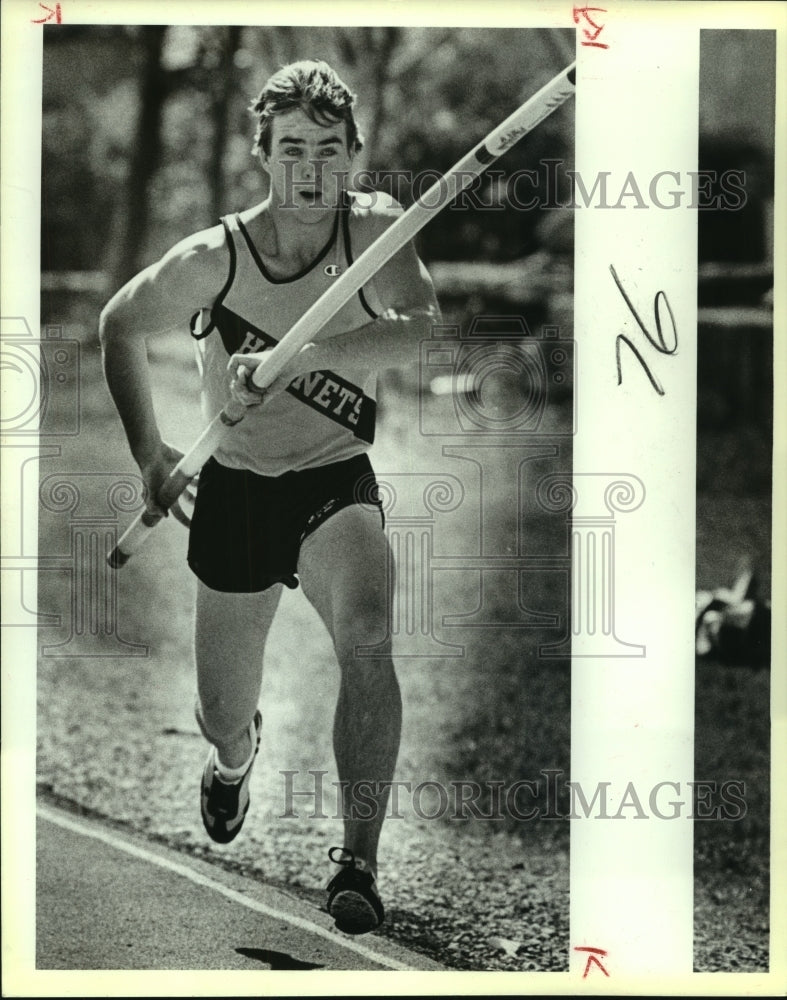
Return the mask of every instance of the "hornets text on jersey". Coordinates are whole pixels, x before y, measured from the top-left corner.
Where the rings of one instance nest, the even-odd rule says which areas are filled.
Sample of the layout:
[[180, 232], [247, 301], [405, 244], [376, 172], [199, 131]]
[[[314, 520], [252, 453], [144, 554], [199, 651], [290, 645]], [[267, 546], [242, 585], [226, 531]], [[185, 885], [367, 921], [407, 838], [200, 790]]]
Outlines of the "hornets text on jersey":
[[[290, 278], [277, 278], [268, 271], [240, 215], [223, 218], [230, 258], [230, 275], [217, 300], [196, 314], [191, 324], [202, 378], [202, 396], [205, 419], [210, 420], [228, 402], [231, 377], [226, 367], [231, 354], [258, 352], [275, 345], [353, 260], [350, 230], [353, 194], [347, 192], [336, 214], [333, 231], [324, 248], [310, 264]], [[249, 407], [243, 422], [230, 429], [215, 456], [222, 465], [270, 476], [344, 460], [366, 451], [373, 441], [376, 405], [376, 376], [368, 370], [351, 368], [310, 372], [293, 380], [285, 391], [274, 396], [262, 407]], [[352, 297], [313, 339], [317, 341], [364, 326], [384, 311], [371, 286], [367, 286]]]

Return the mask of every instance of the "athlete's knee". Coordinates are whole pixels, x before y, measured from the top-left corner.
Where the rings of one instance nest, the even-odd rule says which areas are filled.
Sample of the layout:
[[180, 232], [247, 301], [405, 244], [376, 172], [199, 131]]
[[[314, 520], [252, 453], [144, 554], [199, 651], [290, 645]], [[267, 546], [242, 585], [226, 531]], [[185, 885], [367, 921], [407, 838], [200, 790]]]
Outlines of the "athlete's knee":
[[361, 660], [390, 655], [391, 648], [390, 621], [386, 602], [371, 601], [352, 608], [342, 610], [334, 615], [334, 645], [340, 664], [349, 663], [357, 659]]

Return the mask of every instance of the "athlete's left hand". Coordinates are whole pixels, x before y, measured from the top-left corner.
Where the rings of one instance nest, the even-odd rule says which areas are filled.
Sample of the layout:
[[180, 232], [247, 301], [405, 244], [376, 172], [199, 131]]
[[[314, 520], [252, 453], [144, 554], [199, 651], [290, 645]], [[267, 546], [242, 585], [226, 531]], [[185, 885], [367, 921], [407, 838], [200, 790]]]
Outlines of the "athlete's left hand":
[[302, 354], [312, 346], [311, 344], [303, 348], [300, 353], [287, 362], [279, 374], [270, 385], [262, 389], [256, 388], [251, 379], [252, 373], [271, 356], [269, 351], [245, 354], [233, 354], [229, 360], [228, 369], [233, 376], [230, 386], [230, 391], [233, 398], [245, 406], [259, 405], [285, 389], [295, 377], [310, 369], [302, 365]]

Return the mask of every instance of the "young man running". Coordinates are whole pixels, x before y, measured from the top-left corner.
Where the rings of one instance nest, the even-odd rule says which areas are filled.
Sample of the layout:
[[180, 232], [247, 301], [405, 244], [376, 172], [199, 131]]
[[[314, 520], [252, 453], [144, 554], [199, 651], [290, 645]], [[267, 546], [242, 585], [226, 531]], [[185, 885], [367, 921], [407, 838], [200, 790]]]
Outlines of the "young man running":
[[[411, 364], [439, 314], [431, 280], [410, 244], [394, 256], [295, 357], [263, 396], [249, 389], [247, 379], [269, 349], [402, 211], [398, 203], [384, 195], [364, 196], [346, 189], [346, 179], [361, 143], [353, 112], [354, 96], [326, 63], [305, 61], [285, 67], [269, 79], [252, 109], [258, 123], [254, 149], [271, 184], [267, 200], [183, 241], [121, 289], [102, 311], [101, 332], [106, 378], [148, 492], [148, 507], [155, 511], [157, 491], [181, 454], [162, 440], [153, 412], [144, 339], [175, 327], [190, 327], [198, 349], [205, 416], [211, 418], [232, 395], [248, 406], [246, 418], [230, 431], [200, 474], [189, 540], [188, 563], [198, 578], [195, 643], [198, 686], [197, 719], [211, 746], [203, 777], [200, 811], [211, 838], [225, 844], [239, 833], [249, 804], [249, 778], [261, 736], [260, 694], [263, 648], [283, 587], [301, 587], [329, 630], [342, 674], [332, 740], [343, 793], [345, 846], [329, 853], [341, 869], [328, 886], [328, 908], [340, 929], [357, 934], [376, 928], [385, 916], [376, 887], [377, 847], [400, 740], [401, 700], [387, 636], [390, 604], [389, 552], [367, 452], [374, 435], [376, 375], [388, 368]], [[353, 788], [360, 782], [376, 791], [372, 817], [353, 815]], [[378, 646], [378, 656], [356, 655], [363, 646]], [[189, 523], [178, 504], [172, 514]]]

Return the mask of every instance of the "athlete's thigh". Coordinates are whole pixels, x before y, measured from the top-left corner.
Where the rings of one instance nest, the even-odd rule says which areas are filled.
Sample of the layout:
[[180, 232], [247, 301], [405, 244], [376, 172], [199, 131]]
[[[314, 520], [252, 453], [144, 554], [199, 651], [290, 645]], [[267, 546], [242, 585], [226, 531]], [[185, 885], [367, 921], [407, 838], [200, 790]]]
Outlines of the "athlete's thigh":
[[298, 567], [298, 573], [305, 595], [316, 609], [336, 640], [336, 630], [356, 622], [359, 629], [380, 631], [384, 635], [392, 594], [393, 566], [391, 554], [378, 509], [359, 505], [353, 505], [342, 509], [325, 521], [302, 543]]
[[226, 593], [213, 590], [198, 580], [196, 607], [196, 623], [197, 643], [228, 656], [242, 655], [248, 650], [262, 650], [279, 602], [283, 586], [279, 583], [260, 593], [244, 594]]

